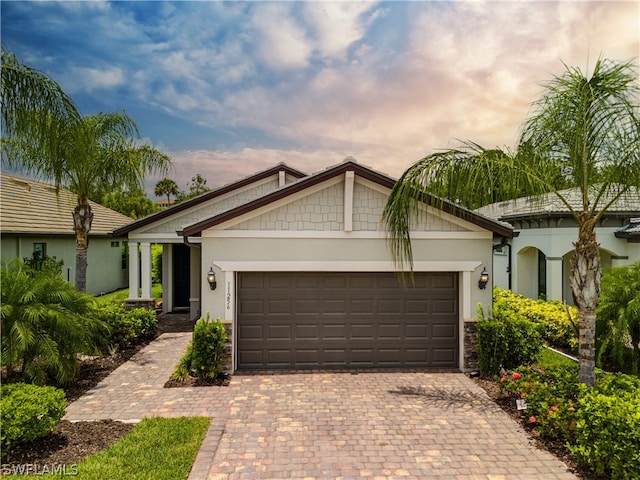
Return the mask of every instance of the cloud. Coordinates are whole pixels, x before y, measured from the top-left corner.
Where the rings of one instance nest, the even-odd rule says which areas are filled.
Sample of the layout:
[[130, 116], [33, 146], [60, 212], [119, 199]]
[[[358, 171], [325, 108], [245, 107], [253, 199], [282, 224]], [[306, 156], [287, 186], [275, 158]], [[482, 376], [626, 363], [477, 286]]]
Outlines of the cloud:
[[292, 3], [265, 3], [257, 4], [252, 14], [252, 25], [257, 35], [254, 38], [254, 46], [261, 60], [268, 66], [272, 68], [284, 68], [305, 67], [313, 50], [306, 32], [296, 19], [291, 14]]
[[91, 92], [95, 90], [113, 88], [121, 85], [125, 83], [125, 77], [123, 71], [117, 67], [111, 67], [103, 69], [84, 67], [77, 67], [72, 69], [72, 75], [67, 81], [67, 89], [72, 93], [82, 90]]

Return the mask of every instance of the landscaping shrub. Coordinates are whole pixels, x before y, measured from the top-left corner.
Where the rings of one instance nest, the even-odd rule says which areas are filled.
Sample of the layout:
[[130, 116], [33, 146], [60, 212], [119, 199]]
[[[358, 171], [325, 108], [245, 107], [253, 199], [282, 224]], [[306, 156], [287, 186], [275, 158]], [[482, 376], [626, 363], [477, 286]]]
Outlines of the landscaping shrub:
[[477, 323], [479, 356], [479, 366], [482, 373], [489, 376], [498, 374], [501, 368], [510, 369], [522, 365], [527, 365], [534, 362], [542, 347], [541, 337], [536, 324], [516, 313], [504, 310], [498, 313], [494, 312], [494, 318], [485, 318], [480, 311], [480, 319]]
[[78, 370], [77, 353], [92, 353], [96, 350], [98, 333], [104, 326], [95, 316], [93, 297], [80, 292], [54, 272], [48, 270], [36, 271], [26, 265], [22, 260], [17, 259], [9, 263], [2, 263], [1, 274], [1, 319], [2, 323], [1, 362], [9, 377], [17, 376], [27, 383], [46, 384], [52, 375], [62, 384], [73, 379]]
[[577, 335], [576, 330], [569, 319], [568, 312], [573, 322], [578, 322], [578, 310], [572, 306], [566, 306], [557, 301], [534, 300], [513, 292], [494, 287], [493, 297], [494, 301], [493, 306], [494, 315], [498, 316], [504, 312], [509, 311], [514, 312], [541, 326], [542, 337], [551, 345], [575, 352], [577, 351]]
[[98, 317], [107, 325], [108, 329], [103, 333], [105, 342], [109, 345], [116, 345], [123, 347], [138, 343], [138, 339], [148, 336], [154, 333], [157, 328], [157, 317], [155, 311], [143, 308], [139, 308], [126, 310], [124, 303], [115, 303], [98, 308]]
[[66, 403], [64, 391], [53, 387], [45, 387], [21, 383], [2, 385], [0, 402], [1, 408], [1, 444], [3, 452], [9, 451], [17, 445], [45, 436], [57, 425], [65, 413]]
[[223, 357], [227, 339], [226, 331], [220, 319], [214, 321], [209, 319], [207, 315], [207, 318], [200, 318], [196, 323], [194, 328], [193, 337], [185, 353], [181, 359], [172, 377], [177, 380], [182, 381], [190, 374], [200, 379], [209, 378], [215, 378], [224, 372], [224, 368], [223, 361]]
[[581, 386], [582, 391], [578, 400], [576, 412], [575, 443], [568, 446], [569, 451], [599, 474], [607, 474], [614, 480], [640, 478], [640, 382], [637, 378], [621, 374], [610, 374], [599, 378], [593, 388]]
[[632, 265], [608, 269], [603, 274], [600, 293], [600, 299], [597, 311], [596, 334], [597, 359], [600, 366], [605, 364], [607, 369], [614, 369], [640, 376], [640, 261]]
[[541, 437], [563, 441], [577, 460], [586, 464], [597, 473], [615, 479], [638, 479], [640, 470], [640, 379], [625, 374], [607, 374], [599, 371], [596, 383], [592, 388], [578, 382], [578, 365], [547, 368], [543, 371], [528, 367], [520, 367], [512, 371], [503, 371], [499, 381], [503, 393], [509, 398], [525, 400], [526, 406], [523, 415], [530, 426], [536, 428]]
[[537, 428], [541, 435], [548, 438], [569, 441], [573, 439], [576, 423], [576, 406], [580, 389], [578, 381], [578, 364], [568, 366], [559, 366], [547, 368], [544, 372], [528, 367], [520, 367], [511, 372], [504, 371], [499, 380], [504, 393], [511, 398], [524, 400], [527, 404], [526, 413], [530, 423]]

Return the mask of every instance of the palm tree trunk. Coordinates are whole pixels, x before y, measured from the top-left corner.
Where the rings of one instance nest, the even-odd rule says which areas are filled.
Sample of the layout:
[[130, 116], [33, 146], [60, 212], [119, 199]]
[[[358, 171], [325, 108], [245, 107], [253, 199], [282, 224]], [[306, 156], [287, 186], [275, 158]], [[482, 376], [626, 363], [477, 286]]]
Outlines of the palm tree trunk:
[[87, 254], [89, 239], [89, 232], [91, 228], [93, 218], [93, 214], [87, 196], [78, 197], [78, 203], [75, 208], [73, 213], [74, 225], [74, 229], [76, 236], [76, 262], [75, 285], [78, 290], [86, 293]]
[[596, 238], [594, 218], [589, 218], [588, 212], [581, 212], [579, 220], [579, 231], [578, 240], [575, 244], [571, 282], [574, 301], [579, 310], [579, 381], [589, 386], [595, 385], [595, 339], [596, 309], [598, 304], [601, 275], [601, 262], [599, 248]]

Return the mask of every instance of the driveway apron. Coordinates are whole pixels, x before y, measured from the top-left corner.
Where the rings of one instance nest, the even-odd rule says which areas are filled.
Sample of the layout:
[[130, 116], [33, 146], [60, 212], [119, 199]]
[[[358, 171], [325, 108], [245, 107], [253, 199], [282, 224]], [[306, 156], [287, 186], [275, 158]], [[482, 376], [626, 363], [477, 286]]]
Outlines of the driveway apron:
[[229, 387], [162, 388], [190, 340], [190, 333], [171, 333], [162, 335], [76, 402], [69, 405], [65, 419], [73, 421], [107, 419], [135, 422], [145, 417], [157, 416], [170, 417], [199, 415], [211, 417], [211, 424], [188, 479], [269, 479], [284, 478], [307, 479], [363, 478], [468, 479], [504, 480], [535, 479], [575, 479], [562, 462], [548, 452], [538, 449], [528, 435], [477, 386], [462, 373], [432, 373], [416, 371], [336, 372], [235, 374]]

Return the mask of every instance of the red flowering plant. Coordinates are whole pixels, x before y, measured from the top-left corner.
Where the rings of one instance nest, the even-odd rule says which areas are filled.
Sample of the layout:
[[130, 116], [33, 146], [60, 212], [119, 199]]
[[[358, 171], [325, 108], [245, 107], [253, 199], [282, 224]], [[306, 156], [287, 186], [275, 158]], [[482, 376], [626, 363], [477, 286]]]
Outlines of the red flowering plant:
[[522, 411], [528, 425], [535, 427], [542, 436], [549, 438], [571, 440], [575, 429], [576, 421], [575, 413], [579, 388], [576, 369], [565, 367], [552, 367], [542, 371], [529, 367], [519, 367], [512, 371], [503, 371], [498, 381], [505, 396], [514, 398], [514, 402], [523, 399], [527, 406]]

